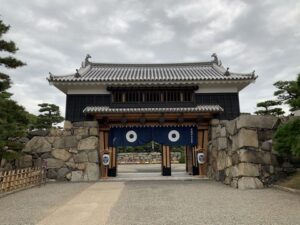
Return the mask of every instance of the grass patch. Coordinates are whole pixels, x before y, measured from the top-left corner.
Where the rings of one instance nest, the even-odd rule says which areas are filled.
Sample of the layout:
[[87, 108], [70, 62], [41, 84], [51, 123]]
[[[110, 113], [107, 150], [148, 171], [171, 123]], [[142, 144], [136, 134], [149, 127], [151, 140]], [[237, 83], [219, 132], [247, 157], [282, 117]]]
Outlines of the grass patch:
[[300, 171], [299, 171], [294, 174], [288, 177], [284, 180], [279, 182], [278, 185], [286, 187], [295, 189], [299, 189], [300, 191]]

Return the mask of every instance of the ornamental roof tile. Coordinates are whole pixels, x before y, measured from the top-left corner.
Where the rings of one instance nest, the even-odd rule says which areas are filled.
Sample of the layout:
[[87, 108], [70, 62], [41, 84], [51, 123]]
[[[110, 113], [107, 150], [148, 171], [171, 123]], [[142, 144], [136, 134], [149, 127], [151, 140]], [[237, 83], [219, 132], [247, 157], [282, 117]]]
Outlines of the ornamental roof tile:
[[198, 105], [194, 107], [187, 107], [167, 108], [163, 108], [159, 107], [155, 108], [112, 108], [108, 106], [87, 106], [83, 111], [83, 113], [87, 114], [100, 113], [181, 113], [212, 112], [223, 112], [223, 108], [218, 105]]

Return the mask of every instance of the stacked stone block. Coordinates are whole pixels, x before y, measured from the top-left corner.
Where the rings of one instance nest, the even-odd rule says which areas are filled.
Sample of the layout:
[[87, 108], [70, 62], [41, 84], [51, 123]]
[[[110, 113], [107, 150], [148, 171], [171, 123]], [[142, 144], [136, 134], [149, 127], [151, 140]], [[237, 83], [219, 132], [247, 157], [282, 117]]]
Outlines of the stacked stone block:
[[[100, 175], [99, 173], [98, 136], [98, 125], [97, 121], [92, 121], [78, 122], [72, 124], [66, 120], [64, 130], [52, 128], [46, 136], [35, 136], [28, 142], [23, 150], [24, 157], [33, 159], [32, 160], [31, 164], [36, 165], [41, 165], [42, 161], [47, 165], [47, 178], [62, 181], [68, 180], [71, 181], [93, 181], [98, 180]], [[30, 164], [27, 159], [27, 164]]]
[[243, 189], [256, 188], [262, 188], [269, 185], [271, 183], [276, 179], [276, 175], [278, 164], [276, 156], [272, 150], [272, 136], [279, 123], [278, 118], [270, 116], [242, 115], [239, 117], [230, 121], [226, 121], [212, 120], [210, 132], [211, 136], [211, 140], [208, 147], [209, 151], [208, 152], [209, 163], [208, 168], [208, 176], [222, 182], [235, 188]]

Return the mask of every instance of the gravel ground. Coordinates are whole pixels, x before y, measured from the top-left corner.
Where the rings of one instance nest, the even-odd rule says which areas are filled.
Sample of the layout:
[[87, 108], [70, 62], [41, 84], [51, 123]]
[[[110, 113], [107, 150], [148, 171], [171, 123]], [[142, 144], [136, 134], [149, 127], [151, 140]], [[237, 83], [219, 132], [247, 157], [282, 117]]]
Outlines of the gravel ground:
[[50, 183], [41, 187], [36, 187], [11, 194], [4, 197], [0, 199], [0, 225], [33, 225], [45, 216], [55, 210], [57, 206], [59, 206], [71, 199], [75, 195], [81, 191], [85, 189], [91, 185], [91, 183]]
[[149, 181], [141, 182], [127, 182], [121, 193], [118, 201], [112, 209], [108, 220], [108, 224], [113, 225], [123, 225], [127, 224], [134, 225], [162, 225], [193, 224], [198, 225], [203, 224], [208, 225], [231, 224], [236, 224], [240, 225], [247, 224], [251, 224], [294, 225], [300, 225], [300, 195], [289, 193], [274, 189], [250, 190], [237, 190], [213, 181], [161, 181], [157, 182]]
[[[300, 225], [300, 195], [269, 188], [260, 190], [237, 190], [216, 182], [208, 180], [195, 180], [191, 181], [140, 181], [118, 182], [80, 183], [58, 183], [48, 184], [40, 188], [33, 188], [0, 198], [0, 225], [32, 225], [44, 218], [62, 219], [69, 221], [76, 216], [80, 216], [78, 209], [84, 206], [83, 215], [89, 215], [86, 221], [94, 221], [75, 224], [86, 225], [92, 224], [99, 225], [101, 217], [106, 225], [175, 225], [179, 224], [200, 225], [239, 224], [237, 225], [249, 224]], [[55, 223], [62, 225], [67, 223]]]

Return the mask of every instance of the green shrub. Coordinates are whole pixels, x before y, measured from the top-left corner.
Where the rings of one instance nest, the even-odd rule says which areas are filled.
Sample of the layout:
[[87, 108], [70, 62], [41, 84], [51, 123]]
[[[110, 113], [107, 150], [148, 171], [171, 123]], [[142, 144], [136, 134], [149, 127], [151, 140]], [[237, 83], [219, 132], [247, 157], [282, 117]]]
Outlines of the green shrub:
[[274, 148], [279, 154], [284, 155], [289, 155], [300, 156], [300, 119], [293, 119], [285, 124], [281, 125], [277, 130], [274, 136]]

